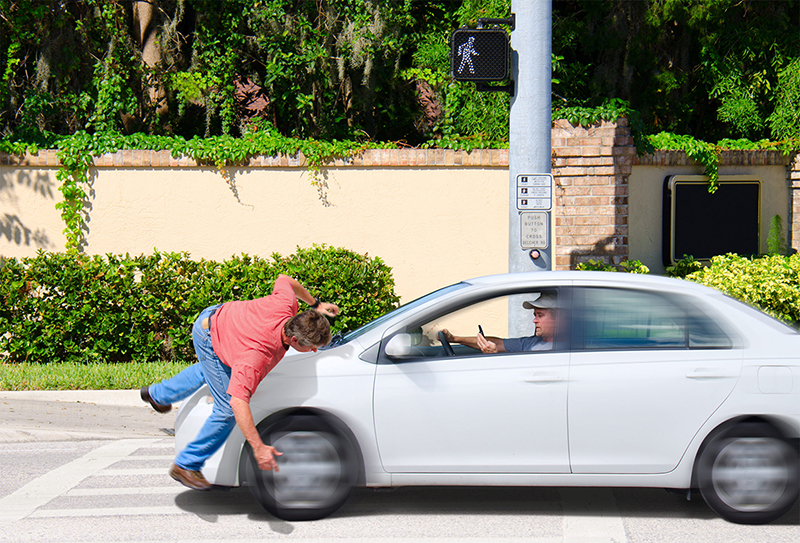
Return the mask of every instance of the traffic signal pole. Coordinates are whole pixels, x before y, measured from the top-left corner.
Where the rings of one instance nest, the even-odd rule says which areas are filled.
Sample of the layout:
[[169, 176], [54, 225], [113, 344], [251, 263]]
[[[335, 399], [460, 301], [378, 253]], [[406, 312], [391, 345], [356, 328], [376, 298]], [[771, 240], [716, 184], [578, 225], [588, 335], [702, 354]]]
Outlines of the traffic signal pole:
[[[509, 272], [552, 270], [554, 258], [554, 184], [550, 169], [551, 159], [551, 80], [552, 0], [512, 0], [510, 19], [479, 19], [476, 29], [464, 27], [454, 31], [451, 37], [451, 74], [456, 81], [474, 81], [479, 92], [507, 92], [511, 95], [510, 114], [509, 169]], [[509, 333], [515, 336], [531, 335], [532, 314], [521, 306], [525, 297], [511, 296], [509, 303]], [[497, 25], [509, 26], [511, 30], [510, 42], [507, 32]], [[503, 81], [507, 84], [488, 84]]]
[[[551, 98], [552, 0], [512, 0], [511, 9], [516, 18], [515, 27], [511, 34], [511, 77], [515, 86], [510, 108], [509, 176], [509, 272], [547, 270], [554, 269], [554, 188], [551, 174]], [[514, 298], [509, 303], [509, 332], [512, 338], [531, 334], [531, 312], [522, 308], [522, 301]]]

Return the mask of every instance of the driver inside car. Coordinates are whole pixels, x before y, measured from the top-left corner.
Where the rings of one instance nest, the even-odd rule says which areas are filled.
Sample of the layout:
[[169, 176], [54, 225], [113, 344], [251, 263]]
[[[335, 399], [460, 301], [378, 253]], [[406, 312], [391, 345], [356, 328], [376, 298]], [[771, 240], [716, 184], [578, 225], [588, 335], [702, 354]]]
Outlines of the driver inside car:
[[535, 331], [533, 336], [505, 339], [492, 336], [485, 337], [480, 333], [476, 336], [456, 336], [446, 329], [441, 330], [449, 343], [456, 343], [480, 350], [487, 354], [507, 352], [511, 353], [518, 352], [540, 351], [552, 349], [556, 326], [557, 297], [553, 294], [547, 293], [538, 293], [533, 300], [523, 302], [523, 308], [533, 310], [534, 315], [533, 322], [535, 326]]

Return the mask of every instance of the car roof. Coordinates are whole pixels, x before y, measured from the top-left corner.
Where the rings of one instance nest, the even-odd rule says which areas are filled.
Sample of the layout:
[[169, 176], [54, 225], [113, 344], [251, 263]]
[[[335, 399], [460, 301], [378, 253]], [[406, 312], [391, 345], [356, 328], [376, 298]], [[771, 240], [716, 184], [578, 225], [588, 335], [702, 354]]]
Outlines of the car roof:
[[701, 291], [707, 293], [720, 293], [711, 288], [690, 281], [662, 276], [616, 272], [590, 271], [572, 271], [545, 271], [521, 272], [491, 275], [478, 277], [464, 281], [469, 284], [479, 286], [491, 286], [501, 284], [510, 284], [548, 281], [559, 282], [576, 281], [600, 284], [624, 284], [665, 288], [676, 288]]

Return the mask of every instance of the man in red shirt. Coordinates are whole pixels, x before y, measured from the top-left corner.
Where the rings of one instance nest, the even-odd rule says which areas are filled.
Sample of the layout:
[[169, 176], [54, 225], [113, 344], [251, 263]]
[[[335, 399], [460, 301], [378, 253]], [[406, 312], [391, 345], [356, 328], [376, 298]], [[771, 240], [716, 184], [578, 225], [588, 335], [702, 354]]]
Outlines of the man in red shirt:
[[[340, 311], [335, 304], [319, 302], [298, 281], [281, 274], [276, 281], [271, 295], [253, 300], [228, 302], [206, 308], [195, 321], [192, 333], [198, 362], [170, 379], [141, 389], [141, 397], [160, 413], [169, 412], [172, 403], [185, 399], [204, 384], [208, 385], [214, 400], [213, 411], [196, 437], [176, 458], [169, 471], [170, 476], [188, 487], [198, 490], [208, 490], [211, 486], [200, 471], [205, 461], [217, 451], [237, 424], [251, 446], [259, 466], [263, 470], [279, 470], [275, 458], [280, 452], [263, 443], [255, 426], [249, 402], [259, 384], [291, 347], [300, 352], [313, 352], [329, 343], [331, 336], [329, 323], [325, 316], [335, 317]], [[312, 308], [298, 315], [298, 299], [308, 304]]]

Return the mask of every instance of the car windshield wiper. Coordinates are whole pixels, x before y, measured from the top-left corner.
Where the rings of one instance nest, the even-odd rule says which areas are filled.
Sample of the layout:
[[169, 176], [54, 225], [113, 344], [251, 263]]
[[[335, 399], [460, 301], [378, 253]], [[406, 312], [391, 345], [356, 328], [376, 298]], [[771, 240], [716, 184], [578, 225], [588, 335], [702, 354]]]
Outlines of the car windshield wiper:
[[331, 342], [325, 347], [331, 347], [336, 346], [340, 344], [344, 338], [345, 335], [349, 333], [349, 331], [340, 331], [333, 335]]

